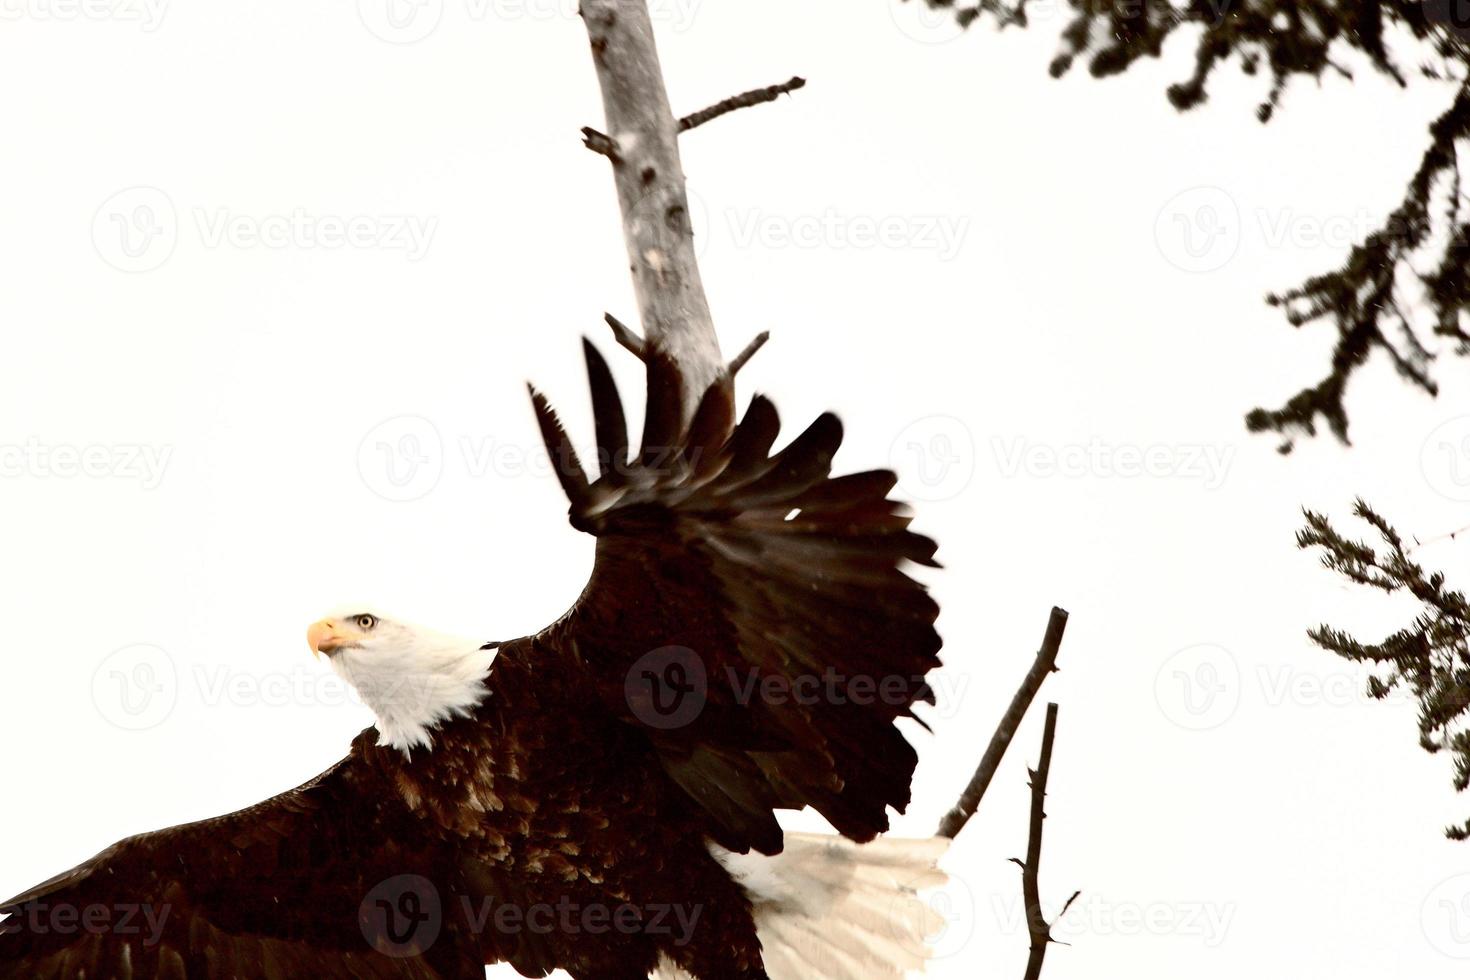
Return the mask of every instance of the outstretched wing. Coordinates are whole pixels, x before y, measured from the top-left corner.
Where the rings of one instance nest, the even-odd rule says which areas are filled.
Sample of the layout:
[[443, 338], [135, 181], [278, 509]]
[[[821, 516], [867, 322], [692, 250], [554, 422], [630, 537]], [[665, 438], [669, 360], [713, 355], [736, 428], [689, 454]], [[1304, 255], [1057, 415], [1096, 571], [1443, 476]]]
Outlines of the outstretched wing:
[[483, 974], [478, 947], [451, 934], [457, 924], [436, 907], [451, 900], [433, 884], [447, 881], [445, 861], [424, 850], [423, 835], [404, 825], [404, 814], [357, 751], [327, 772], [295, 790], [235, 814], [130, 838], [0, 907], [0, 978], [148, 978], [311, 977], [432, 978]]
[[687, 427], [678, 417], [678, 375], [651, 369], [643, 447], [635, 457], [629, 447], [623, 406], [606, 364], [590, 342], [585, 347], [595, 413], [600, 476], [590, 482], [547, 400], [531, 391], [543, 434], [571, 504], [571, 524], [598, 537], [592, 580], [572, 610], [537, 639], [586, 676], [602, 701], [623, 719], [646, 730], [664, 769], [711, 817], [710, 834], [728, 850], [777, 853], [783, 842], [773, 809], [813, 806], [847, 837], [863, 842], [888, 829], [887, 807], [906, 808], [917, 755], [894, 724], [920, 701], [934, 701], [924, 675], [938, 664], [937, 605], [905, 571], [906, 563], [934, 565], [935, 543], [909, 530], [910, 516], [887, 496], [897, 482], [892, 472], [872, 471], [834, 478], [829, 473], [843, 433], [837, 417], [825, 413], [779, 452], [771, 452], [781, 425], [772, 402], [758, 396], [730, 435], [730, 385], [713, 385]]

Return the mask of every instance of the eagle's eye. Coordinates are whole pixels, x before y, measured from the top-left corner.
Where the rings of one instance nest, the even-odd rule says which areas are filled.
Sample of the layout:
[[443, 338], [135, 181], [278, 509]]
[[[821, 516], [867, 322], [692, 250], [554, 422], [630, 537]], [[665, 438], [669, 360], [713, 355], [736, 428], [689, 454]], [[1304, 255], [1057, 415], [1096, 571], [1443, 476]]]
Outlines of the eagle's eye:
[[378, 620], [373, 615], [367, 614], [362, 614], [356, 618], [356, 625], [364, 632], [372, 630], [377, 624]]

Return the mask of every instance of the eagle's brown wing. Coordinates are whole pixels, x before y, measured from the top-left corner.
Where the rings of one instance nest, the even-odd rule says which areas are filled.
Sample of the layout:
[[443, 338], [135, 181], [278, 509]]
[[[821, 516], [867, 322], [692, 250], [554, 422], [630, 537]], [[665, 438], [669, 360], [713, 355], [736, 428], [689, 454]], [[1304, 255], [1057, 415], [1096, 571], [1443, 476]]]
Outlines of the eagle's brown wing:
[[442, 914], [453, 899], [437, 890], [455, 879], [447, 861], [405, 822], [402, 807], [360, 756], [360, 744], [336, 767], [296, 789], [234, 814], [126, 839], [77, 867], [0, 906], [0, 978], [293, 978], [298, 977], [431, 978], [484, 975], [477, 945], [471, 940], [461, 942], [454, 916]]
[[645, 729], [667, 774], [709, 813], [711, 836], [730, 850], [780, 851], [781, 833], [772, 810], [813, 806], [846, 836], [864, 842], [888, 828], [887, 807], [905, 808], [917, 755], [893, 723], [920, 701], [934, 700], [924, 675], [939, 664], [935, 601], [905, 571], [906, 563], [933, 565], [934, 542], [913, 532], [905, 509], [888, 499], [896, 478], [884, 470], [831, 478], [831, 463], [843, 435], [836, 416], [823, 414], [781, 451], [772, 453], [780, 422], [771, 401], [757, 396], [730, 435], [730, 385], [712, 386], [687, 427], [678, 421], [678, 376], [665, 365], [652, 365], [642, 450], [635, 457], [629, 449], [624, 410], [607, 366], [590, 342], [586, 354], [595, 412], [600, 478], [589, 481], [565, 432], [542, 395], [532, 392], [543, 434], [571, 503], [570, 522], [598, 538], [592, 578], [573, 610], [537, 638], [540, 645], [584, 676], [601, 701], [623, 720]]

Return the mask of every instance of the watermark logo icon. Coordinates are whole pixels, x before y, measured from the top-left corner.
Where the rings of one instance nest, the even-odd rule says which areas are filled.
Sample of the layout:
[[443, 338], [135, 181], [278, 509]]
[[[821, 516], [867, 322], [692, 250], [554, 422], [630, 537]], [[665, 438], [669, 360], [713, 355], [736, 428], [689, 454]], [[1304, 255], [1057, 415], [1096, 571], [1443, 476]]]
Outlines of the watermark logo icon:
[[1470, 0], [1424, 0], [1423, 7], [1425, 18], [1431, 23], [1442, 27], [1462, 40], [1470, 40]]
[[890, 921], [895, 938], [912, 952], [936, 959], [954, 957], [967, 947], [974, 935], [977, 922], [977, 903], [974, 893], [964, 881], [951, 874], [941, 883], [935, 883], [930, 875], [922, 875], [905, 883], [902, 898], [895, 902], [890, 914]]
[[1223, 724], [1233, 716], [1239, 705], [1242, 693], [1242, 680], [1238, 662], [1229, 650], [1215, 644], [1201, 644], [1177, 651], [1162, 664], [1155, 678], [1155, 698], [1165, 716], [1181, 728], [1198, 731], [1213, 729]]
[[358, 0], [358, 12], [360, 20], [369, 31], [381, 40], [395, 44], [411, 44], [423, 40], [435, 31], [441, 22], [444, 11], [444, 0]]
[[1232, 196], [1218, 187], [1200, 186], [1181, 192], [1169, 200], [1157, 214], [1154, 231], [1157, 247], [1165, 259], [1181, 270], [1198, 273], [1219, 270], [1236, 255], [1242, 236], [1242, 222], [1238, 206]]
[[396, 958], [418, 957], [435, 943], [443, 926], [443, 911], [439, 892], [430, 879], [410, 874], [392, 877], [380, 883], [365, 896], [359, 907], [359, 924], [364, 937], [372, 948], [382, 954]]
[[97, 710], [112, 724], [127, 731], [142, 731], [156, 727], [170, 715], [178, 701], [179, 685], [177, 669], [170, 655], [159, 647], [148, 644], [138, 644], [122, 648], [110, 654], [99, 664], [92, 678], [92, 698]]
[[1461, 416], [1442, 423], [1429, 434], [1421, 448], [1420, 462], [1423, 475], [1432, 489], [1448, 499], [1464, 502], [1470, 501], [1470, 416]]
[[420, 499], [428, 494], [437, 486], [444, 468], [444, 451], [442, 437], [432, 422], [420, 416], [399, 416], [382, 422], [368, 433], [359, 445], [358, 454], [359, 473], [365, 485], [380, 497], [393, 502], [406, 502]]
[[98, 254], [110, 265], [123, 272], [136, 273], [151, 271], [163, 265], [173, 254], [179, 235], [177, 212], [169, 196], [157, 187], [135, 186], [118, 192], [104, 202], [95, 213], [92, 224], [92, 239]]
[[1443, 955], [1457, 959], [1470, 959], [1470, 873], [1462, 873], [1444, 880], [1431, 890], [1421, 907], [1421, 923], [1426, 937], [1432, 946]]
[[891, 443], [889, 455], [890, 466], [898, 476], [902, 493], [911, 499], [933, 502], [952, 498], [960, 494], [972, 480], [976, 464], [976, 451], [972, 433], [962, 421], [954, 417], [936, 415], [917, 420], [904, 428]]
[[689, 726], [701, 715], [708, 701], [708, 673], [702, 658], [694, 650], [680, 646], [666, 646], [649, 652], [638, 659], [627, 673], [625, 680], [625, 700], [634, 716], [646, 726], [659, 730], [672, 730]]
[[887, 4], [895, 23], [904, 34], [914, 40], [927, 44], [943, 44], [952, 41], [967, 32], [957, 17], [957, 9], [953, 4], [937, 6], [925, 0], [904, 0], [900, 3], [888, 0]]

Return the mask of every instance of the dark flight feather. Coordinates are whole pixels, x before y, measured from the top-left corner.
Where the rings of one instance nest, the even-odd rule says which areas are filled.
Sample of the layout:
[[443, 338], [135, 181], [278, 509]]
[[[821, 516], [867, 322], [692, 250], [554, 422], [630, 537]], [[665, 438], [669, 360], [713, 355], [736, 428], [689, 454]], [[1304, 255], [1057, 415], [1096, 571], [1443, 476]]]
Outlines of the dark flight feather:
[[670, 451], [677, 446], [683, 425], [682, 374], [677, 365], [666, 353], [649, 344], [645, 350], [647, 390], [641, 451], [641, 458], [646, 465], [657, 466], [670, 455]]
[[528, 385], [539, 427], [553, 467], [565, 493], [574, 504], [580, 504], [586, 500], [589, 487], [586, 475], [571, 440], [545, 397], [532, 386]]
[[594, 411], [600, 471], [604, 479], [617, 480], [628, 464], [629, 441], [626, 418], [621, 398], [608, 364], [594, 344], [584, 338], [583, 346]]

